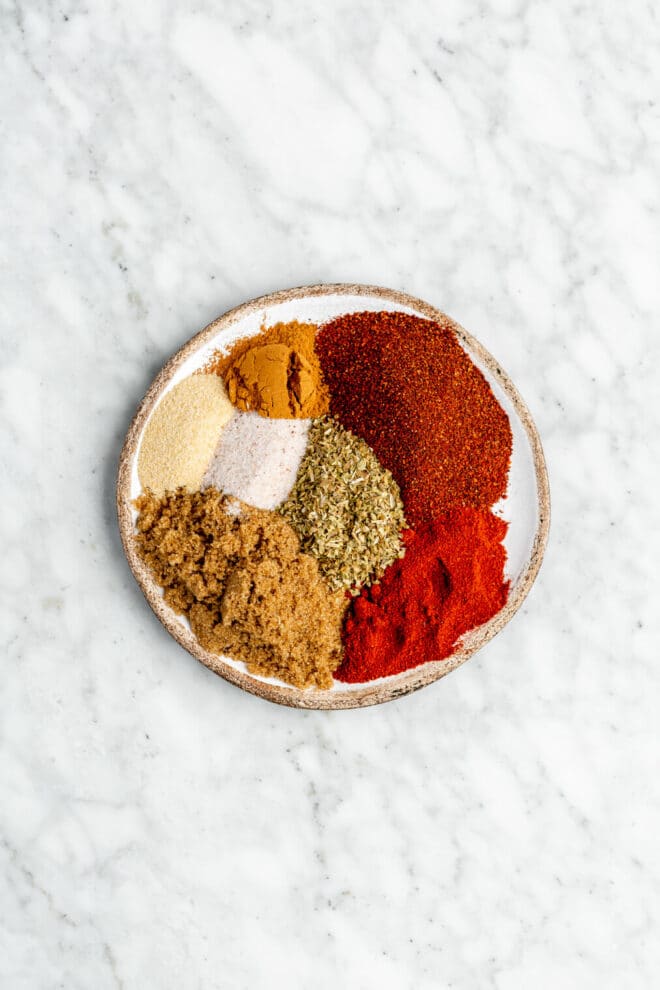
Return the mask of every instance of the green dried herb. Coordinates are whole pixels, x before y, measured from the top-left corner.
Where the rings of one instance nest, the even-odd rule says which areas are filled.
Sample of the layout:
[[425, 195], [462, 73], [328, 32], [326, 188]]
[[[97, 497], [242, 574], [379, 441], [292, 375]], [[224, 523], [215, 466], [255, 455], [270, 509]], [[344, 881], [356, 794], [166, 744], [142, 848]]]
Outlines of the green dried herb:
[[367, 443], [346, 430], [329, 416], [313, 421], [310, 428], [307, 448], [291, 493], [279, 510], [299, 535], [302, 550], [317, 558], [320, 570], [333, 590], [351, 588], [357, 592], [359, 587], [380, 577], [387, 566], [404, 553], [400, 533], [406, 525], [399, 487], [389, 471], [384, 469]]

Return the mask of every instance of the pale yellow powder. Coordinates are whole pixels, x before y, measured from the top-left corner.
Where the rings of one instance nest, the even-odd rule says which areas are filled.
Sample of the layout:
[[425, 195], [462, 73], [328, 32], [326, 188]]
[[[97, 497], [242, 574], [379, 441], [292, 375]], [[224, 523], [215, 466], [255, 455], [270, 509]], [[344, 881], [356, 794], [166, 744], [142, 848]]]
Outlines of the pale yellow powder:
[[138, 475], [143, 490], [149, 489], [157, 495], [183, 487], [192, 492], [198, 489], [217, 445], [221, 430], [235, 412], [229, 400], [222, 380], [215, 374], [194, 374], [176, 385], [161, 399], [148, 422], [139, 451], [138, 464]]

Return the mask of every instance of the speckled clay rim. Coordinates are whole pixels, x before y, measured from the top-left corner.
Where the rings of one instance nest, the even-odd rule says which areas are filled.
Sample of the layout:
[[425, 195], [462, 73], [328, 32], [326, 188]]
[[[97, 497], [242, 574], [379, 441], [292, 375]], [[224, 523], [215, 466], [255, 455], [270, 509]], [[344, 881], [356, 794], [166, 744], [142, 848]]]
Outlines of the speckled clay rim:
[[[149, 604], [169, 633], [192, 655], [220, 676], [247, 691], [279, 704], [308, 709], [333, 709], [362, 707], [386, 702], [417, 690], [444, 676], [461, 665], [490, 640], [509, 622], [527, 596], [539, 570], [547, 542], [550, 520], [550, 502], [548, 476], [540, 438], [528, 409], [512, 382], [488, 351], [464, 329], [439, 310], [422, 300], [399, 291], [374, 286], [347, 284], [321, 284], [278, 291], [247, 302], [225, 313], [192, 338], [169, 360], [156, 377], [138, 408], [129, 430], [120, 456], [117, 486], [117, 505], [120, 533], [129, 565]], [[431, 661], [413, 669], [372, 684], [334, 691], [302, 690], [261, 681], [201, 648], [191, 631], [182, 626], [162, 599], [160, 590], [136, 553], [133, 537], [134, 527], [131, 511], [131, 468], [142, 429], [164, 387], [183, 362], [221, 330], [254, 311], [296, 299], [331, 294], [377, 297], [414, 310], [429, 319], [451, 328], [497, 379], [511, 401], [526, 432], [532, 449], [538, 496], [538, 525], [528, 565], [506, 605], [492, 620], [467, 634], [459, 651], [445, 661]]]

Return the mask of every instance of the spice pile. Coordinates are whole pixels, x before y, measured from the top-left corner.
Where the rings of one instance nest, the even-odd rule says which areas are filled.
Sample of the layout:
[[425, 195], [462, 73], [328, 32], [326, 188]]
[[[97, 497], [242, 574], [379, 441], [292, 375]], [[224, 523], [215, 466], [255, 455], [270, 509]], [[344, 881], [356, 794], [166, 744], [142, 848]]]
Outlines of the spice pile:
[[165, 394], [147, 424], [140, 448], [138, 462], [138, 475], [143, 488], [160, 495], [181, 485], [194, 490], [201, 482], [221, 430], [233, 415], [234, 409], [227, 397], [221, 381], [215, 375], [194, 375], [182, 381]]
[[381, 576], [386, 567], [403, 554], [401, 531], [404, 525], [404, 514], [399, 489], [390, 472], [381, 466], [370, 447], [330, 418], [314, 420], [309, 433], [309, 444], [301, 464], [294, 487], [280, 510], [299, 536], [302, 550], [317, 558], [320, 570], [332, 589], [349, 588], [358, 590], [366, 583]]
[[504, 576], [506, 523], [491, 510], [506, 493], [513, 438], [508, 417], [450, 327], [401, 313], [365, 312], [344, 315], [319, 327], [306, 323], [279, 323], [214, 354], [206, 367], [168, 392], [148, 421], [137, 462], [143, 493], [137, 500], [137, 549], [173, 609], [186, 617], [203, 648], [244, 662], [250, 671], [301, 687], [329, 688], [334, 679], [357, 684], [451, 656], [465, 632], [491, 619], [506, 603], [509, 585]]
[[213, 357], [206, 370], [222, 377], [231, 401], [241, 410], [256, 410], [261, 416], [276, 417], [316, 417], [328, 412], [329, 396], [323, 378], [315, 347], [316, 325], [294, 321], [289, 323], [278, 323], [254, 336], [237, 342], [228, 355], [220, 354]]
[[355, 313], [338, 318], [321, 329], [317, 342], [322, 368], [331, 394], [330, 411], [344, 426], [369, 442], [381, 463], [391, 471], [401, 489], [408, 519], [412, 526], [432, 519], [438, 514], [458, 504], [489, 508], [505, 494], [513, 439], [508, 418], [483, 376], [460, 345], [452, 329], [402, 313]]
[[464, 507], [452, 510], [415, 530], [409, 528], [404, 535], [406, 555], [386, 572], [381, 582], [363, 590], [346, 622], [344, 659], [335, 676], [342, 681], [357, 682], [400, 672], [418, 664], [420, 659], [445, 659], [451, 652], [460, 635], [490, 619], [506, 602], [508, 586], [502, 580], [505, 552], [501, 542], [506, 532], [505, 522], [487, 510]]

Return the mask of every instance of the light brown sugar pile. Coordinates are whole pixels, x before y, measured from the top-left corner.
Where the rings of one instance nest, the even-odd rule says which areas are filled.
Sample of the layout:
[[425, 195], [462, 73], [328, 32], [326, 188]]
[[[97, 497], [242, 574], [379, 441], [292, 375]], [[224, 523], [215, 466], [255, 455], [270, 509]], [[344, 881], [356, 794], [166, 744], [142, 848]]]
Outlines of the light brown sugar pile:
[[198, 488], [216, 447], [221, 429], [236, 412], [227, 397], [223, 382], [214, 374], [195, 374], [181, 381], [163, 396], [148, 421], [140, 447], [138, 461], [138, 476], [143, 489], [149, 489], [157, 495], [183, 487], [193, 491]]
[[236, 514], [237, 503], [212, 488], [191, 494], [181, 491], [158, 498], [148, 492], [137, 498], [137, 550], [159, 585], [163, 586], [165, 602], [178, 613], [188, 616], [193, 632], [204, 649], [244, 661], [251, 673], [279, 678], [297, 687], [329, 688], [342, 657], [340, 630], [347, 600], [341, 592], [332, 593], [319, 572], [317, 561], [301, 551], [297, 534], [279, 514], [240, 505], [240, 513]]
[[231, 402], [242, 411], [254, 411], [263, 416], [277, 418], [304, 418], [321, 416], [329, 410], [329, 396], [314, 346], [317, 327], [313, 324], [293, 322], [279, 323], [250, 338], [237, 341], [228, 354], [216, 354], [205, 370], [214, 372], [223, 378]]

